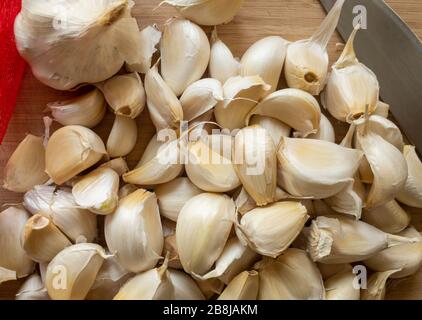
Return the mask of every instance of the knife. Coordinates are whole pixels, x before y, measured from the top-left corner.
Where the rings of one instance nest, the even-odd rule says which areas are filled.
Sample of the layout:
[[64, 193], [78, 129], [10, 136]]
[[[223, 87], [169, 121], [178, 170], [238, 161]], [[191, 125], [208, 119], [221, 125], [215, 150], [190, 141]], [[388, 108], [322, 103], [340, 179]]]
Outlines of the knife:
[[[356, 16], [353, 9], [359, 5], [364, 6], [367, 12], [367, 29], [359, 31], [356, 37], [355, 47], [358, 59], [372, 70], [377, 75], [381, 88], [380, 95], [383, 101], [390, 105], [391, 112], [411, 144], [415, 145], [420, 155], [422, 154], [422, 44], [420, 40], [395, 12], [382, 0], [346, 0], [339, 23], [338, 30], [343, 39], [347, 40], [353, 29], [353, 21]], [[325, 10], [329, 11], [336, 1], [332, 0], [320, 0]]]

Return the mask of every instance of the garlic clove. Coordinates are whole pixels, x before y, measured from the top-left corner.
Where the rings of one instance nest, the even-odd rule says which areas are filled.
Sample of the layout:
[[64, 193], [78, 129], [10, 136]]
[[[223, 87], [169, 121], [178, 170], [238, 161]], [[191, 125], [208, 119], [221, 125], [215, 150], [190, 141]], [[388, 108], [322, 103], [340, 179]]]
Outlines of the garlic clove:
[[35, 214], [27, 221], [22, 231], [21, 242], [23, 248], [28, 256], [33, 260], [40, 263], [50, 261], [61, 251], [65, 248], [73, 244], [68, 239], [53, 223], [50, 219], [39, 214]]
[[129, 154], [134, 148], [136, 144], [138, 136], [138, 130], [137, 125], [135, 120], [127, 117], [116, 115], [115, 120], [106, 144], [108, 155], [113, 158], [125, 156]]
[[110, 168], [98, 168], [83, 177], [72, 187], [72, 193], [77, 204], [83, 208], [87, 209], [96, 214], [105, 215], [111, 214], [116, 208], [118, 204], [119, 176], [115, 171]]
[[126, 184], [120, 188], [119, 191], [118, 195], [119, 199], [121, 199], [127, 196], [132, 193], [138, 189], [139, 188], [134, 185], [128, 184]]
[[40, 276], [35, 273], [28, 277], [19, 289], [16, 295], [15, 300], [50, 300], [50, 299], [42, 281]]
[[53, 133], [48, 142], [46, 150], [46, 171], [51, 178], [56, 184], [61, 185], [86, 169], [100, 161], [103, 156], [107, 154], [104, 144], [100, 137], [90, 129], [80, 126], [66, 126]]
[[245, 127], [246, 123], [246, 119], [248, 114], [266, 94], [270, 89], [269, 85], [264, 82], [262, 78], [256, 75], [243, 77], [239, 76], [230, 78], [226, 81], [223, 87], [224, 101], [219, 102], [216, 106], [214, 111], [217, 123], [224, 128], [232, 130]]
[[324, 285], [326, 290], [326, 300], [360, 300], [360, 289], [354, 287], [354, 283], [356, 275], [353, 273], [351, 267], [349, 270], [342, 272], [336, 274], [324, 281]]
[[153, 268], [157, 263], [163, 248], [164, 239], [157, 201], [156, 194], [140, 189], [121, 199], [116, 210], [112, 215], [108, 215], [105, 220], [105, 238], [109, 249], [111, 253], [115, 254], [118, 261], [126, 270], [137, 273]]
[[94, 89], [93, 91], [76, 98], [64, 101], [50, 103], [47, 105], [51, 112], [54, 119], [64, 126], [71, 125], [79, 125], [90, 128], [97, 126], [104, 118], [106, 111], [106, 103], [103, 94], [98, 89]]
[[168, 260], [169, 258], [168, 264], [170, 268], [183, 270], [183, 267], [180, 261], [178, 248], [177, 247], [177, 243], [175, 233], [164, 238], [163, 256], [168, 254]]
[[121, 158], [116, 158], [109, 161], [105, 163], [100, 166], [102, 168], [110, 168], [114, 170], [119, 176], [122, 176], [123, 174], [128, 172], [129, 170], [126, 160], [120, 157]]
[[27, 135], [24, 140], [20, 143], [7, 162], [4, 172], [5, 176], [4, 181], [3, 188], [11, 191], [20, 193], [28, 191], [36, 185], [45, 183], [48, 179], [48, 176], [45, 172], [46, 163], [45, 162], [45, 154], [46, 152], [44, 147], [42, 138], [31, 135]]
[[376, 111], [375, 109], [374, 115], [378, 115], [384, 117], [384, 118], [388, 118], [389, 114], [390, 106], [387, 104], [381, 101], [378, 101]]
[[281, 137], [289, 137], [292, 129], [287, 125], [280, 121], [274, 118], [268, 117], [269, 116], [253, 115], [250, 120], [250, 125], [258, 125], [267, 130], [273, 139], [274, 145], [278, 146], [281, 140]]
[[404, 146], [404, 156], [406, 160], [408, 167], [408, 174], [406, 182], [403, 188], [399, 192], [395, 198], [402, 203], [413, 207], [422, 208], [422, 183], [421, 185], [422, 177], [422, 163], [419, 158], [416, 152], [416, 148], [412, 146]]
[[0, 284], [2, 284], [4, 282], [10, 281], [17, 280], [17, 276], [16, 271], [11, 270], [1, 267], [0, 268]]
[[331, 123], [328, 119], [324, 114], [321, 114], [321, 117], [319, 129], [317, 133], [311, 134], [306, 138], [321, 140], [322, 140], [330, 142], [335, 143], [335, 133], [333, 125]]
[[162, 225], [163, 231], [163, 235], [166, 239], [168, 237], [176, 234], [176, 222], [173, 221], [169, 219], [162, 217], [161, 218]]
[[271, 117], [279, 120], [292, 128], [298, 132], [294, 135], [297, 137], [306, 137], [311, 134], [315, 133], [319, 130], [321, 118], [321, 111], [317, 100], [313, 96], [306, 92], [298, 89], [282, 89], [271, 94], [261, 101], [249, 114], [247, 118], [247, 122], [254, 115], [259, 115]]
[[390, 270], [383, 272], [379, 272], [372, 274], [368, 280], [367, 289], [362, 290], [361, 299], [364, 300], [384, 300], [386, 292], [386, 288], [387, 280], [393, 275], [397, 273], [400, 269], [395, 270]]
[[194, 279], [196, 283], [200, 289], [207, 301], [217, 295], [221, 294], [225, 287], [224, 283], [220, 280], [215, 278], [214, 279], [210, 279], [201, 281], [201, 280]]
[[277, 36], [271, 36], [262, 39], [256, 42], [250, 47], [247, 50], [244, 54], [241, 60], [241, 76], [260, 76], [264, 82], [272, 87], [268, 90], [268, 94], [269, 94], [277, 90], [278, 84], [285, 60], [288, 44], [288, 42], [281, 37]]
[[170, 269], [168, 270], [169, 276], [169, 281], [173, 284], [174, 290], [174, 300], [205, 300], [205, 298], [195, 281], [185, 273], [177, 270]]
[[330, 278], [335, 276], [335, 275], [347, 272], [351, 272], [353, 267], [349, 264], [329, 264], [317, 263], [318, 269], [320, 270], [322, 277], [324, 281], [329, 279]]
[[257, 300], [258, 293], [259, 289], [259, 277], [258, 272], [254, 271], [244, 271], [238, 275], [232, 280], [221, 294], [217, 300]]

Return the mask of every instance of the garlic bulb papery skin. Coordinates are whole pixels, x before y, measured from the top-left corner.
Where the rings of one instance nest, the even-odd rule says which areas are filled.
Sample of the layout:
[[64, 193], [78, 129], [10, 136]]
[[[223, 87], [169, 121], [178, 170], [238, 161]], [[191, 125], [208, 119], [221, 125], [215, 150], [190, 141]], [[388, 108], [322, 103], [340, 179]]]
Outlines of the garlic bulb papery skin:
[[147, 104], [150, 117], [158, 132], [161, 130], [169, 128], [174, 129], [179, 128], [181, 122], [184, 118], [182, 105], [172, 90], [159, 74], [157, 63], [146, 73], [145, 80], [145, 87], [147, 98]]
[[72, 245], [68, 238], [56, 227], [50, 219], [39, 214], [35, 214], [27, 221], [23, 229], [21, 237], [21, 243], [24, 250], [31, 259], [39, 263], [51, 261], [57, 254], [65, 248]]
[[211, 149], [208, 144], [201, 140], [196, 141], [188, 144], [188, 152], [189, 160], [185, 165], [186, 173], [190, 180], [199, 188], [208, 192], [227, 192], [235, 189], [241, 185], [241, 183], [233, 165], [231, 159], [226, 158], [219, 153]]
[[4, 177], [3, 188], [11, 191], [20, 193], [27, 192], [36, 185], [45, 183], [48, 179], [48, 176], [45, 171], [46, 166], [45, 161], [45, 148], [43, 144], [43, 139], [29, 134], [25, 138], [18, 146], [9, 159], [4, 170]]
[[325, 280], [324, 284], [326, 292], [326, 300], [360, 300], [360, 289], [356, 289], [354, 286], [354, 283], [356, 276], [352, 271], [351, 267], [349, 270], [342, 272], [336, 274], [326, 280]]
[[214, 279], [204, 280], [203, 281], [194, 279], [207, 301], [208, 300], [212, 298], [217, 295], [221, 294], [225, 287], [225, 285], [222, 281], [218, 279]]
[[403, 188], [399, 192], [396, 196], [396, 199], [402, 203], [410, 206], [418, 208], [422, 208], [422, 163], [418, 156], [416, 152], [416, 148], [408, 145], [404, 147], [404, 151], [403, 153], [408, 166], [408, 174], [406, 182]]
[[190, 20], [200, 25], [213, 26], [228, 23], [233, 20], [234, 16], [236, 15], [244, 1], [245, 0], [165, 0], [164, 3], [167, 3], [177, 8], [181, 15]]
[[277, 119], [291, 127], [296, 131], [295, 137], [306, 137], [313, 133], [317, 133], [320, 127], [321, 115], [321, 110], [317, 101], [313, 96], [306, 92], [298, 89], [284, 89], [272, 93], [263, 100], [253, 109], [251, 111], [247, 118], [247, 122], [254, 115], [259, 115], [271, 117]]
[[367, 223], [372, 225], [381, 230], [388, 233], [396, 234], [402, 231], [408, 227], [411, 221], [411, 217], [394, 199], [381, 206], [371, 209], [364, 209], [363, 211], [362, 220]]
[[106, 81], [103, 83], [97, 85], [102, 91], [107, 102], [116, 115], [128, 117], [134, 119], [141, 114], [145, 107], [145, 90], [141, 79], [138, 74], [135, 72], [130, 74], [117, 75]]
[[321, 117], [319, 129], [317, 133], [311, 134], [306, 138], [321, 140], [327, 141], [333, 143], [335, 143], [335, 131], [333, 126], [326, 116], [323, 114], [321, 114]]
[[167, 23], [164, 27], [163, 36], [161, 42], [161, 73], [164, 80], [173, 91], [176, 96], [180, 96], [190, 84], [200, 79], [206, 71], [210, 57], [210, 44], [204, 31], [197, 25], [189, 20], [174, 18]]
[[205, 280], [214, 278], [218, 278], [226, 284], [227, 284], [233, 280], [233, 278], [243, 271], [251, 267], [252, 267], [253, 263], [257, 261], [260, 256], [252, 250], [246, 245], [241, 242], [237, 237], [231, 237], [227, 242], [225, 246], [223, 251], [218, 259], [215, 264], [215, 268], [203, 276], [198, 278], [202, 280]]
[[133, 2], [126, 0], [107, 0], [103, 1], [91, 0], [63, 1], [53, 6], [50, 0], [33, 1], [25, 0], [22, 4], [22, 9], [15, 21], [14, 30], [17, 47], [20, 53], [30, 65], [35, 76], [43, 83], [55, 89], [62, 90], [68, 90], [85, 83], [96, 83], [109, 78], [118, 72], [125, 62], [134, 63], [139, 60], [138, 56], [140, 51], [139, 30], [136, 19], [131, 17], [131, 10]]
[[254, 271], [244, 271], [238, 275], [232, 280], [221, 294], [217, 300], [257, 300], [259, 288], [259, 277], [258, 272]]
[[164, 239], [157, 201], [155, 194], [142, 189], [140, 189], [120, 200], [117, 210], [112, 214], [107, 216], [105, 220], [105, 237], [108, 247], [112, 254], [115, 254], [118, 261], [126, 270], [137, 273], [153, 268], [157, 263], [163, 248]]
[[106, 103], [103, 94], [97, 89], [81, 96], [69, 100], [51, 103], [47, 105], [51, 112], [54, 119], [64, 126], [71, 125], [79, 125], [90, 128], [97, 126], [104, 118], [106, 111]]
[[245, 127], [248, 114], [267, 93], [270, 88], [259, 76], [250, 76], [244, 77], [238, 76], [227, 79], [223, 87], [224, 101], [219, 102], [216, 106], [214, 112], [217, 123], [222, 127], [231, 130], [239, 129]]
[[119, 176], [112, 168], [98, 168], [96, 169], [80, 179], [72, 188], [72, 193], [77, 204], [83, 208], [87, 209], [96, 214], [105, 215], [111, 214], [116, 208], [118, 204]]
[[156, 134], [151, 140], [146, 149], [140, 161], [135, 169], [123, 175], [123, 180], [127, 183], [138, 185], [156, 185], [170, 182], [181, 174], [183, 170], [183, 162], [181, 158], [182, 156], [178, 139], [165, 142], [159, 141]]
[[117, 157], [122, 157], [128, 155], [134, 148], [136, 144], [138, 137], [138, 130], [137, 125], [135, 120], [127, 117], [116, 115], [115, 120], [106, 144], [107, 151], [110, 157], [114, 158]]
[[35, 273], [28, 277], [19, 289], [16, 295], [15, 300], [50, 300], [50, 299], [42, 281], [40, 276]]
[[103, 248], [97, 244], [89, 243], [81, 243], [66, 248], [59, 253], [54, 258], [49, 264], [47, 268], [45, 284], [49, 295], [52, 300], [84, 300], [94, 282], [97, 275], [104, 261], [107, 257]]
[[361, 151], [345, 148], [335, 144], [326, 141], [309, 139], [302, 139], [282, 138], [277, 155], [278, 157], [278, 185], [292, 195], [298, 197], [309, 197], [317, 199], [324, 199], [336, 195], [352, 182], [363, 155]]
[[224, 100], [223, 93], [223, 88], [221, 83], [219, 80], [208, 78], [197, 81], [188, 86], [181, 97], [180, 100], [183, 110], [184, 117], [184, 121], [191, 121], [203, 115], [214, 108], [218, 103]]
[[32, 273], [35, 266], [34, 263], [23, 249], [21, 243], [21, 235], [26, 223], [30, 216], [24, 209], [16, 207], [10, 207], [0, 213], [0, 253], [1, 251], [0, 260], [0, 284], [5, 281], [12, 280], [19, 278], [25, 277]]
[[255, 268], [258, 272], [260, 281], [259, 288], [258, 300], [323, 300], [325, 297], [325, 291], [323, 281], [320, 273], [314, 262], [310, 259], [305, 251], [297, 249], [289, 248], [276, 259], [266, 257], [261, 261], [256, 264]]
[[374, 273], [370, 276], [368, 280], [367, 289], [363, 290], [362, 289], [361, 300], [384, 300], [386, 294], [386, 290], [387, 280], [393, 275], [400, 271], [400, 269], [395, 270], [389, 270], [384, 272], [380, 272]]
[[327, 50], [328, 42], [334, 33], [338, 23], [342, 9], [345, 0], [337, 0], [337, 1], [319, 28], [314, 33], [311, 38], [293, 43], [288, 45], [284, 70], [287, 84], [291, 88], [301, 89], [315, 96], [319, 95], [326, 83], [329, 63], [329, 59]]
[[286, 55], [288, 43], [286, 40], [278, 36], [271, 36], [262, 39], [256, 42], [250, 47], [247, 50], [244, 54], [241, 60], [241, 76], [260, 76], [264, 82], [271, 86], [267, 93], [267, 95], [277, 90], [280, 77], [283, 67]]
[[157, 51], [156, 47], [159, 43], [161, 39], [162, 34], [155, 25], [145, 27], [139, 34], [140, 48], [139, 56], [139, 60], [134, 63], [130, 65], [126, 64], [126, 69], [131, 72], [136, 72], [146, 74], [151, 67], [152, 60], [153, 54]]
[[122, 176], [123, 174], [128, 172], [129, 170], [126, 160], [120, 157], [121, 158], [116, 158], [109, 161], [99, 166], [102, 168], [110, 168], [114, 170], [119, 176]]
[[241, 242], [248, 245], [253, 250], [262, 255], [274, 258], [280, 255], [283, 251], [287, 249], [300, 233], [309, 217], [306, 209], [300, 202], [294, 202], [286, 201], [274, 203], [264, 207], [254, 209], [244, 215], [241, 220], [240, 224], [236, 225], [236, 232]]
[[378, 101], [376, 111], [375, 109], [374, 115], [378, 115], [384, 117], [384, 118], [388, 118], [389, 114], [390, 106], [387, 104], [381, 101]]
[[39, 213], [51, 219], [56, 226], [74, 243], [85, 242], [92, 242], [97, 236], [97, 224], [96, 215], [87, 210], [79, 208], [71, 192], [66, 190], [55, 190], [55, 187], [42, 185], [35, 187], [24, 195], [24, 207], [33, 214]]
[[314, 261], [330, 264], [349, 263], [361, 261], [374, 255], [384, 249], [406, 243], [413, 243], [419, 241], [418, 238], [408, 238], [386, 233], [364, 222], [354, 220], [340, 216], [330, 217], [325, 217], [321, 216], [313, 220], [310, 228], [307, 233], [307, 248], [310, 255]]
[[257, 115], [251, 117], [249, 124], [252, 125], [258, 125], [267, 130], [273, 139], [274, 145], [278, 146], [282, 137], [289, 137], [291, 133], [292, 129], [287, 125], [277, 119], [265, 116]]
[[369, 163], [374, 176], [374, 180], [366, 200], [366, 208], [372, 208], [380, 206], [394, 199], [405, 185], [408, 174], [408, 167], [405, 159], [402, 153], [395, 147], [380, 136], [370, 131], [364, 133], [364, 128], [359, 127], [356, 137], [359, 149], [361, 149]]
[[211, 51], [210, 56], [209, 71], [211, 78], [216, 79], [221, 83], [224, 84], [229, 78], [238, 76], [240, 73], [240, 62], [235, 58], [234, 58], [233, 54], [226, 44], [218, 37], [217, 29], [214, 28], [211, 38]]
[[250, 126], [239, 131], [235, 138], [233, 149], [232, 161], [238, 176], [247, 192], [255, 201], [258, 206], [264, 206], [275, 201], [275, 193], [277, 185], [277, 163], [276, 148], [272, 138], [266, 130], [258, 126]]
[[93, 131], [87, 128], [80, 126], [73, 125], [63, 127], [53, 133], [48, 142], [46, 150], [46, 172], [57, 185], [61, 185], [98, 162], [103, 156], [107, 155], [104, 143], [98, 135]]
[[169, 258], [168, 264], [170, 268], [176, 269], [183, 270], [183, 267], [180, 261], [178, 248], [177, 247], [177, 240], [175, 234], [171, 234], [164, 238], [163, 256], [164, 254], [168, 255], [168, 260]]
[[185, 273], [174, 269], [168, 269], [169, 277], [169, 281], [173, 284], [174, 290], [174, 300], [205, 300], [205, 298], [199, 287], [191, 277]]
[[180, 260], [185, 271], [193, 275], [201, 276], [208, 272], [220, 256], [229, 237], [235, 218], [235, 206], [233, 200], [227, 196], [222, 194], [204, 193], [192, 198], [185, 204], [179, 214], [176, 229], [176, 237]]
[[369, 116], [375, 112], [379, 98], [379, 93], [380, 87], [376, 75], [364, 65], [357, 60], [353, 45], [354, 39], [359, 27], [352, 33], [340, 58], [333, 66], [327, 82], [326, 88], [321, 99], [325, 108], [329, 111], [332, 116], [341, 121], [350, 123], [364, 115], [367, 107]]
[[395, 269], [401, 269], [390, 278], [402, 278], [410, 276], [416, 273], [422, 265], [422, 238], [418, 231], [412, 226], [397, 234], [400, 236], [420, 239], [420, 241], [415, 243], [403, 244], [383, 250], [363, 262], [372, 270], [379, 272], [383, 272]]
[[158, 201], [160, 213], [163, 216], [171, 220], [176, 222], [180, 211], [186, 202], [193, 197], [203, 192], [203, 191], [194, 185], [188, 178], [185, 177], [175, 178], [174, 180], [164, 184], [159, 185], [153, 190], [156, 194]]

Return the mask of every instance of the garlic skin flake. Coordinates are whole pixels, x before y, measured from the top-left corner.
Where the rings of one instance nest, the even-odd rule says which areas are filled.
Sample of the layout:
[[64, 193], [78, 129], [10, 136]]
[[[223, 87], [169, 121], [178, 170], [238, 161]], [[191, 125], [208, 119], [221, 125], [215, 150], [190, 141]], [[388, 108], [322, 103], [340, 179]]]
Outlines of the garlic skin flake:
[[259, 277], [258, 272], [254, 271], [244, 271], [238, 275], [232, 280], [221, 294], [217, 300], [256, 300], [258, 295], [259, 287]]
[[161, 45], [161, 73], [164, 80], [173, 91], [176, 96], [180, 96], [190, 84], [200, 79], [207, 69], [210, 57], [210, 45], [207, 37], [204, 31], [197, 25], [189, 20], [174, 18], [165, 25]]
[[190, 276], [183, 272], [176, 270], [170, 269], [168, 270], [169, 276], [169, 281], [173, 284], [174, 290], [174, 300], [205, 300], [205, 298], [198, 286], [195, 282]]
[[291, 133], [292, 129], [287, 125], [280, 121], [274, 118], [265, 116], [255, 115], [250, 118], [249, 125], [258, 125], [265, 129], [270, 134], [273, 139], [274, 145], [278, 146], [281, 140], [281, 137], [289, 137]]
[[110, 157], [114, 158], [118, 157], [122, 157], [128, 155], [134, 148], [136, 144], [138, 137], [138, 130], [137, 125], [135, 120], [127, 117], [116, 115], [115, 120], [106, 144], [107, 151]]
[[138, 38], [139, 30], [136, 19], [131, 17], [132, 2], [127, 0], [106, 0], [102, 1], [92, 0], [62, 1], [58, 4], [47, 0], [36, 1], [24, 0], [22, 4], [22, 10], [15, 20], [14, 33], [19, 52], [30, 65], [35, 76], [46, 85], [59, 90], [68, 90], [85, 83], [96, 83], [109, 78], [118, 72], [125, 62], [133, 63], [139, 60], [138, 55], [140, 51]]
[[361, 300], [384, 300], [386, 294], [386, 290], [387, 280], [393, 275], [400, 271], [400, 268], [395, 270], [390, 270], [383, 272], [377, 272], [372, 274], [368, 280], [367, 289], [363, 290], [362, 289]]
[[397, 200], [404, 204], [414, 207], [418, 208], [422, 208], [422, 163], [418, 156], [416, 152], [416, 148], [412, 146], [404, 146], [404, 151], [403, 153], [407, 163], [408, 167], [408, 174], [406, 182], [403, 188], [399, 192], [396, 197]]
[[41, 278], [38, 274], [35, 273], [28, 277], [19, 289], [16, 295], [15, 300], [50, 300], [46, 289], [45, 288]]
[[374, 115], [378, 115], [384, 117], [384, 118], [388, 118], [389, 114], [390, 106], [387, 104], [381, 101], [378, 101], [376, 111], [375, 109]]
[[321, 114], [320, 126], [319, 127], [318, 132], [309, 135], [307, 138], [327, 141], [333, 143], [335, 143], [335, 133], [333, 125], [331, 123], [327, 117], [323, 114]]
[[354, 288], [354, 282], [356, 275], [352, 271], [351, 266], [350, 269], [342, 272], [340, 272], [325, 280], [324, 284], [326, 292], [326, 300], [360, 300], [360, 289]]

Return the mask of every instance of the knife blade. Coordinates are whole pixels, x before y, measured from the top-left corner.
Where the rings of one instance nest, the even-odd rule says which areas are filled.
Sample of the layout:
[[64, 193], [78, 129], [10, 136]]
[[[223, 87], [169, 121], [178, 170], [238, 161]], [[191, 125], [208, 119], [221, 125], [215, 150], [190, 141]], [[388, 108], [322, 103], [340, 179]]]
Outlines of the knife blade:
[[[399, 16], [382, 0], [373, 0], [369, 1], [359, 0], [346, 0], [338, 26], [338, 30], [343, 39], [347, 40], [353, 29], [353, 21], [356, 16], [352, 9], [359, 5], [364, 6], [367, 12], [367, 29], [359, 31], [356, 38], [355, 47], [358, 59], [372, 70], [377, 75], [381, 88], [380, 95], [383, 101], [390, 105], [391, 112], [411, 144], [415, 145], [420, 155], [422, 151], [422, 44], [420, 40]], [[319, 0], [328, 12], [334, 4], [336, 0]]]

